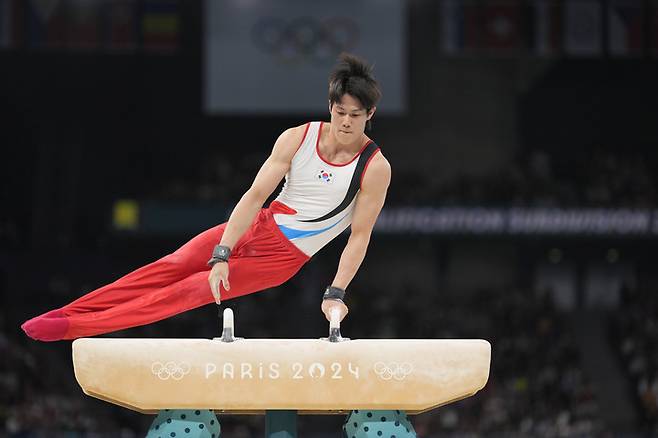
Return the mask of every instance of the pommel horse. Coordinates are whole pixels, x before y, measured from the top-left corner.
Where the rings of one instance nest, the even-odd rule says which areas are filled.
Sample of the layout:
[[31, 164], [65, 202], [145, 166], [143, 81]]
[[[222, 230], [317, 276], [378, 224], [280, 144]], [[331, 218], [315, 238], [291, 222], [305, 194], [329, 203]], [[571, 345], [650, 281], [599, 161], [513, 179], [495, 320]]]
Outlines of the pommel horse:
[[349, 414], [342, 433], [349, 438], [382, 437], [417, 437], [406, 414], [418, 414], [473, 395], [485, 386], [489, 375], [491, 347], [486, 340], [406, 340], [386, 339], [350, 340], [341, 336], [338, 314], [332, 315], [329, 337], [320, 339], [244, 339], [234, 337], [234, 319], [231, 309], [225, 309], [221, 339], [157, 339], [85, 338], [74, 341], [72, 347], [75, 376], [85, 394], [138, 412], [157, 415], [146, 438], [220, 438], [221, 430], [216, 414], [266, 414], [266, 438], [296, 438], [296, 414]]

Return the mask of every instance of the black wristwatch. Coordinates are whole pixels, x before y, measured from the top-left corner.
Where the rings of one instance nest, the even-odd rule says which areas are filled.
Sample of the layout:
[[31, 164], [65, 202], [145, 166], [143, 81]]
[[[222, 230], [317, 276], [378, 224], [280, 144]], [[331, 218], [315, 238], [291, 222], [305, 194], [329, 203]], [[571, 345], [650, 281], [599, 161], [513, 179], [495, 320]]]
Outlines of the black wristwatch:
[[323, 296], [323, 300], [329, 299], [332, 300], [338, 300], [343, 301], [345, 294], [345, 290], [337, 287], [331, 286], [327, 286]]
[[218, 243], [214, 248], [212, 255], [207, 264], [212, 267], [219, 262], [227, 262], [230, 256], [231, 250], [228, 246], [219, 245]]

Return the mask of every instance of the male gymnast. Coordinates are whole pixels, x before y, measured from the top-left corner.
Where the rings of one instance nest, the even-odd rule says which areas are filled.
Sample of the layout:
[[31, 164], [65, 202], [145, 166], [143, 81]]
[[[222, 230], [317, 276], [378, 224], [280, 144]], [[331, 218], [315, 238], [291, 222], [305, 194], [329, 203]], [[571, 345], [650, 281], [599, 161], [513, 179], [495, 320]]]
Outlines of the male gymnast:
[[[384, 203], [391, 176], [390, 165], [377, 146], [365, 133], [381, 95], [370, 66], [358, 57], [343, 54], [329, 77], [329, 99], [330, 123], [312, 122], [288, 129], [279, 136], [270, 155], [258, 172], [253, 183], [237, 204], [228, 221], [201, 233], [174, 252], [78, 299], [67, 305], [29, 320], [20, 327], [34, 340], [49, 341], [86, 337], [151, 323], [214, 302], [219, 302], [280, 285], [293, 276], [310, 257], [351, 225], [351, 233], [341, 256], [335, 277], [324, 293], [321, 309], [329, 321], [332, 309], [338, 309], [341, 321], [349, 311], [343, 300], [345, 291], [364, 259], [373, 227]], [[268, 208], [263, 208], [264, 203], [285, 176], [285, 183], [281, 192]]]

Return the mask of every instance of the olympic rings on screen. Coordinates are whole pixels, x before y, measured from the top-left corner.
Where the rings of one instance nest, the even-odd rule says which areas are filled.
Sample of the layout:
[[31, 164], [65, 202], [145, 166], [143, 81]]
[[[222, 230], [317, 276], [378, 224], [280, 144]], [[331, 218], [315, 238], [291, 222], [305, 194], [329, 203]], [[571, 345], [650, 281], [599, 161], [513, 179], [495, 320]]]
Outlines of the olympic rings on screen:
[[322, 19], [318, 19], [311, 17], [302, 17], [289, 20], [271, 17], [267, 17], [256, 22], [251, 32], [253, 42], [261, 51], [287, 61], [298, 60], [327, 61], [334, 61], [340, 52], [349, 52], [356, 46], [359, 40], [359, 28], [355, 21], [347, 17], [333, 17]]
[[400, 381], [404, 380], [407, 376], [411, 374], [413, 367], [411, 363], [407, 362], [399, 364], [395, 362], [391, 362], [387, 364], [383, 362], [378, 362], [374, 364], [374, 370], [377, 375], [383, 380], [389, 380], [394, 379]]
[[186, 375], [190, 372], [191, 368], [189, 363], [183, 362], [179, 364], [170, 361], [163, 365], [161, 362], [153, 362], [151, 369], [152, 373], [162, 380], [166, 380], [170, 379], [176, 380], [180, 380]]

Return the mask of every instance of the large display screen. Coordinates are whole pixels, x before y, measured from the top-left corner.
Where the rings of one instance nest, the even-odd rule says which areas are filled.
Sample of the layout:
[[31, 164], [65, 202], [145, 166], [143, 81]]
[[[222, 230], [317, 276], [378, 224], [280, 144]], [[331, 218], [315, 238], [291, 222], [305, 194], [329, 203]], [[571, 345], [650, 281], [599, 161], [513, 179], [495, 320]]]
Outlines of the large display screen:
[[205, 5], [205, 81], [204, 98], [206, 112], [213, 114], [239, 113], [260, 114], [293, 114], [322, 113], [327, 111], [327, 81], [329, 73], [341, 52], [349, 52], [362, 57], [374, 65], [374, 74], [383, 89], [383, 97], [378, 108], [379, 113], [400, 114], [406, 110], [406, 17], [405, 2], [397, 0], [335, 0], [328, 3], [304, 0], [206, 0]]

